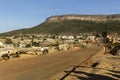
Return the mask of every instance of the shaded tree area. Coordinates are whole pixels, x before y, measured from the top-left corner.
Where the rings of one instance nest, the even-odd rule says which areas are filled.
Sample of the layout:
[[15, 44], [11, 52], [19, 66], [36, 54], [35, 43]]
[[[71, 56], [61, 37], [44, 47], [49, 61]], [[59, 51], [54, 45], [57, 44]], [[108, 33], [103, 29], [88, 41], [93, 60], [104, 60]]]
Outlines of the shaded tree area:
[[[114, 70], [106, 70], [101, 68], [94, 68], [95, 70], [104, 70], [108, 72], [105, 72], [104, 74], [96, 74], [96, 73], [91, 73], [86, 71], [80, 71], [80, 70], [76, 70], [78, 67], [82, 67], [82, 68], [90, 68], [90, 69], [93, 68], [93, 66], [92, 67], [78, 66], [78, 67], [74, 67], [72, 71], [63, 71], [69, 75], [66, 75], [62, 78], [60, 80], [63, 80], [69, 76], [75, 77], [77, 80], [118, 80], [118, 78], [120, 78], [120, 71], [114, 71]], [[83, 76], [83, 75], [86, 75], [87, 77]], [[105, 74], [107, 74], [106, 76]], [[75, 73], [73, 74], [73, 73]], [[81, 75], [81, 74], [83, 74]], [[69, 73], [69, 74], [68, 73]]]

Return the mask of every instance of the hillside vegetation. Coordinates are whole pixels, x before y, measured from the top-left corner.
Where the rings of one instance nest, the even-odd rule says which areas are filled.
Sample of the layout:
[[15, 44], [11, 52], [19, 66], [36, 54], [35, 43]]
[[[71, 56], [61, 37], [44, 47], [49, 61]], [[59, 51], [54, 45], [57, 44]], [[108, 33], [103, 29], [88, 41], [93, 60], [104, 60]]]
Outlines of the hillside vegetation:
[[31, 28], [18, 30], [13, 31], [1, 34], [2, 35], [7, 36], [11, 36], [17, 34], [47, 34], [45, 33], [52, 34], [77, 34], [83, 32], [97, 32], [108, 31], [112, 31], [119, 32], [120, 30], [120, 20], [114, 20], [102, 21], [98, 21], [82, 20], [78, 20], [72, 19], [74, 20], [69, 19], [71, 20], [68, 19], [68, 20], [55, 21], [51, 22], [53, 21], [48, 22], [50, 21], [46, 21], [42, 23], [41, 24]]

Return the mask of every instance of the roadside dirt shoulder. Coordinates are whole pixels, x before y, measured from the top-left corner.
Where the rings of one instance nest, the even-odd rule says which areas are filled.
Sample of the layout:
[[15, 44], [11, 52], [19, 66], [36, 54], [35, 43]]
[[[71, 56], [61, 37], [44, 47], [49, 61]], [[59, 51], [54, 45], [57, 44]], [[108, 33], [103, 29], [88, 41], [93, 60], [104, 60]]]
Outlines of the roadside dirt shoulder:
[[[78, 66], [77, 67], [75, 70], [70, 73], [70, 75], [69, 75], [63, 80], [120, 80], [120, 56], [114, 56], [110, 54], [104, 54], [103, 51], [100, 51], [99, 53], [88, 60], [84, 63]], [[68, 72], [70, 71], [65, 71]]]

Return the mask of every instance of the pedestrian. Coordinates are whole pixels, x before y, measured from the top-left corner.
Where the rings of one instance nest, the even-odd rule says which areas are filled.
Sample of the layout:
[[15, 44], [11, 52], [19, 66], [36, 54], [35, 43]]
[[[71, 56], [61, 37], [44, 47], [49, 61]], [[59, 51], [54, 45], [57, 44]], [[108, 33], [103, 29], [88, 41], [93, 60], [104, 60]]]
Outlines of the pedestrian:
[[44, 54], [44, 48], [42, 47], [40, 47], [40, 55]]

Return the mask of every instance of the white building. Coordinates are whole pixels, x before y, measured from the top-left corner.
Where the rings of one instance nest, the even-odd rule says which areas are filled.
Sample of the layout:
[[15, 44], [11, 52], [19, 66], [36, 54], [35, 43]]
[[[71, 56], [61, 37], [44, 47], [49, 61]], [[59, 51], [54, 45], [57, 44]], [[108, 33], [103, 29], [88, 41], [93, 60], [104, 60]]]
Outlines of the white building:
[[3, 46], [3, 44], [4, 43], [0, 42], [0, 46]]

